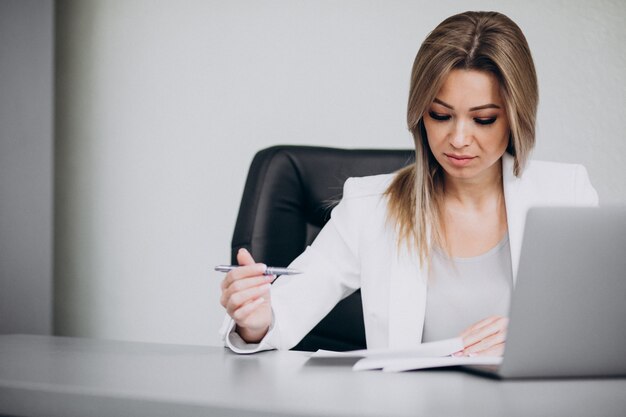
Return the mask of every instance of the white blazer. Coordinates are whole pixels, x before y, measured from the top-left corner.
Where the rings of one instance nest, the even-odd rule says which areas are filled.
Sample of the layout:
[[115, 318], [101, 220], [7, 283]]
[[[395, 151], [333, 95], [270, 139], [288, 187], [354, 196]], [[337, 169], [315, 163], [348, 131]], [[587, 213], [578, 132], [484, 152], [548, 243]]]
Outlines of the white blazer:
[[[281, 276], [271, 288], [273, 324], [265, 338], [259, 344], [247, 344], [233, 331], [235, 322], [227, 316], [221, 330], [225, 345], [240, 354], [272, 349], [288, 349], [296, 345], [339, 301], [357, 289], [361, 288], [367, 348], [406, 348], [421, 344], [425, 313], [427, 290], [426, 274], [416, 255], [398, 247], [393, 225], [387, 223], [387, 202], [383, 194], [393, 178], [393, 174], [351, 178], [346, 181], [342, 200], [332, 211], [331, 217], [314, 242], [289, 266], [305, 272], [298, 276]], [[503, 160], [503, 181], [514, 284], [516, 279], [527, 209], [533, 206], [593, 206], [598, 204], [598, 196], [590, 182], [585, 168], [579, 165], [533, 161], [529, 162], [521, 178], [513, 176], [513, 157], [505, 153]]]

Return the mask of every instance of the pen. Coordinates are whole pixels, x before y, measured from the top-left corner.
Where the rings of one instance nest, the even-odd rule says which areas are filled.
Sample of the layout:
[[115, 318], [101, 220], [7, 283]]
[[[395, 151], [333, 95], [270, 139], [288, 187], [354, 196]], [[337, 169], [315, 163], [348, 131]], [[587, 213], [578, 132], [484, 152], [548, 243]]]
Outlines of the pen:
[[[301, 274], [302, 272], [298, 270], [288, 268], [280, 267], [273, 267], [269, 266], [265, 269], [264, 275], [292, 275]], [[224, 272], [228, 272], [234, 269], [239, 267], [239, 265], [219, 265], [215, 267], [215, 271]]]

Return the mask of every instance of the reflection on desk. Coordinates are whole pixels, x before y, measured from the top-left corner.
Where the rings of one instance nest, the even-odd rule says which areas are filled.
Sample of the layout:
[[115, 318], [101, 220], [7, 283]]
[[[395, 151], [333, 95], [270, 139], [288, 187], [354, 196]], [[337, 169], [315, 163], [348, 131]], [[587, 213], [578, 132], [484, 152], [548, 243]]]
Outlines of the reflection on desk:
[[504, 382], [483, 378], [457, 370], [434, 370], [393, 374], [378, 372], [355, 372], [351, 370], [352, 360], [322, 361], [309, 359], [309, 352], [266, 352], [242, 357], [220, 347], [185, 346], [23, 335], [1, 335], [0, 340], [0, 415], [62, 417], [85, 416], [357, 416], [523, 416], [536, 415], [557, 416], [594, 415], [623, 417], [626, 413], [626, 378], [586, 379]]

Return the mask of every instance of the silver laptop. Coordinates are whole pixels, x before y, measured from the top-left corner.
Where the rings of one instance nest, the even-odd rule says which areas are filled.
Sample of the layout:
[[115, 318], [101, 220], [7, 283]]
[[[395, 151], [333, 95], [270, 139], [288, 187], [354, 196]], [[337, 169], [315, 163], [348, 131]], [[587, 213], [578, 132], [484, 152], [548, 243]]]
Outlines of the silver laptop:
[[516, 285], [512, 296], [509, 327], [502, 363], [498, 367], [468, 366], [471, 370], [502, 378], [568, 377], [609, 376], [626, 375], [626, 207], [597, 208], [534, 208], [528, 211]]

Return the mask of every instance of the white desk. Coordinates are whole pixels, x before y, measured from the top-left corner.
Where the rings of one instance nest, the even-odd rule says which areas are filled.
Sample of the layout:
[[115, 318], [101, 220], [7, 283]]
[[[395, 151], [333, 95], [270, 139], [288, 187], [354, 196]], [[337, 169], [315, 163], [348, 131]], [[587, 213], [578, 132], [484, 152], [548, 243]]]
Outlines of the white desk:
[[88, 416], [165, 416], [169, 417], [204, 416], [451, 416], [455, 415], [474, 416], [626, 416], [626, 379], [593, 379], [501, 382], [453, 370], [423, 371], [388, 375], [379, 371], [353, 372], [349, 363], [324, 364], [309, 359], [306, 352], [268, 352], [250, 356], [237, 356], [222, 348], [137, 343], [20, 335], [0, 335], [0, 415], [61, 417]]

